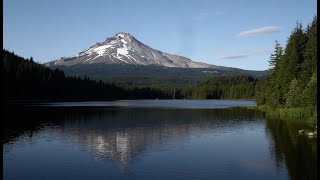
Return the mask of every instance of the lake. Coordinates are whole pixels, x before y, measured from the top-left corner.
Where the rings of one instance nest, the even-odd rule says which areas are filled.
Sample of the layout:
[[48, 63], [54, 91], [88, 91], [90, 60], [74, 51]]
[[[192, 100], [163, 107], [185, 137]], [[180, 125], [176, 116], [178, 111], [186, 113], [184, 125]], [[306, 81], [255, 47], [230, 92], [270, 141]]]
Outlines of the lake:
[[242, 108], [239, 106], [256, 106], [255, 101], [204, 100], [124, 100], [122, 101], [94, 102], [61, 102], [30, 104], [10, 107], [7, 111], [10, 116], [6, 116], [3, 146], [3, 179], [10, 179], [114, 179], [254, 179], [265, 180], [274, 179], [317, 179], [317, 141], [297, 133], [299, 129], [313, 128], [302, 121], [296, 121], [272, 119], [266, 119], [265, 115], [260, 111]]

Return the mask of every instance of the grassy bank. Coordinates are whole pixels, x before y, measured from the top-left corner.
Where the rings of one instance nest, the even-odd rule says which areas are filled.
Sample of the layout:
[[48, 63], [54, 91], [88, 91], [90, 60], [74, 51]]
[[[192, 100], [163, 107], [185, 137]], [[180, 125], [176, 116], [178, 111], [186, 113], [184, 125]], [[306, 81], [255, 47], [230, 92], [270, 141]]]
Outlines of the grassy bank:
[[317, 119], [317, 111], [316, 107], [294, 107], [290, 108], [282, 107], [273, 107], [265, 105], [261, 105], [263, 106], [249, 106], [245, 108], [252, 109], [256, 109], [265, 112], [267, 117], [277, 118], [282, 119], [299, 119], [307, 121], [311, 123], [316, 123]]

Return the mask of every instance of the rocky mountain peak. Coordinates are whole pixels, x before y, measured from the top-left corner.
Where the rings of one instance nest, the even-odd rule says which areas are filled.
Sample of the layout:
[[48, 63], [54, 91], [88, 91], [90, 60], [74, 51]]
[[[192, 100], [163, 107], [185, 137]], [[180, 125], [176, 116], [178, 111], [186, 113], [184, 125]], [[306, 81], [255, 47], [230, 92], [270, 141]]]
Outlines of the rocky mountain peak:
[[205, 68], [212, 67], [213, 65], [197, 62], [192, 61], [189, 59], [184, 57], [162, 52], [158, 50], [151, 48], [137, 40], [132, 35], [127, 32], [120, 32], [111, 37], [106, 39], [105, 41], [97, 43], [94, 45], [74, 55], [46, 63], [47, 66], [56, 65], [64, 65], [68, 66], [78, 64], [94, 64], [98, 63], [111, 64], [123, 64], [146, 65], [157, 65], [167, 67], [199, 68]]
[[115, 35], [117, 37], [122, 37], [123, 38], [128, 37], [132, 37], [132, 35], [127, 32], [120, 32]]

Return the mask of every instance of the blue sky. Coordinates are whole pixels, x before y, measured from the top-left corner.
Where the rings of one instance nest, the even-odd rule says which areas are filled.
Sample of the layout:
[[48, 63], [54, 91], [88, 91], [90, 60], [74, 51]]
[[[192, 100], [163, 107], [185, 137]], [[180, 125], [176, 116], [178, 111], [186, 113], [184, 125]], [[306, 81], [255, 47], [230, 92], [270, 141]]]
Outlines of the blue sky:
[[142, 42], [151, 47], [162, 51], [187, 57], [195, 61], [199, 61], [211, 64], [253, 70], [263, 70], [268, 69], [268, 60], [274, 48], [274, 43], [276, 39], [284, 46], [297, 21], [302, 23], [304, 29], [316, 14], [316, 0], [225, 0], [221, 1], [213, 0], [158, 0], [123, 0], [119, 1], [113, 0], [53, 0], [4, 0], [3, 7], [3, 44], [4, 48], [24, 57], [32, 57], [37, 61], [42, 63], [78, 53], [94, 44], [114, 35], [118, 32], [128, 32]]

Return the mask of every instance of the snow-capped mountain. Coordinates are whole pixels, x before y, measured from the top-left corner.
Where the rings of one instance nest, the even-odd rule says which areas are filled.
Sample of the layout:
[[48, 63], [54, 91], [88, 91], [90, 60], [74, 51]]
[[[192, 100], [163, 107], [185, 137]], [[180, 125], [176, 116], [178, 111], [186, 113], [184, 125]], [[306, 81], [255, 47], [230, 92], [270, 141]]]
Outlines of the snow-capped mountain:
[[67, 57], [63, 57], [57, 60], [46, 63], [45, 65], [49, 66], [58, 65], [65, 65], [67, 66], [79, 64], [94, 64], [98, 63], [111, 64], [123, 64], [146, 65], [158, 65], [166, 67], [172, 67], [195, 68], [208, 68], [216, 66], [198, 62], [196, 62], [184, 57], [176, 55], [169, 54], [152, 48], [142, 43], [136, 39], [128, 33], [124, 32], [120, 32], [113, 36], [100, 43], [97, 43], [89, 48], [84, 50], [81, 52], [72, 56]]

